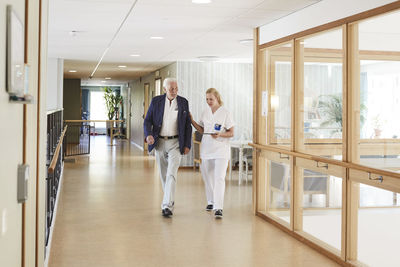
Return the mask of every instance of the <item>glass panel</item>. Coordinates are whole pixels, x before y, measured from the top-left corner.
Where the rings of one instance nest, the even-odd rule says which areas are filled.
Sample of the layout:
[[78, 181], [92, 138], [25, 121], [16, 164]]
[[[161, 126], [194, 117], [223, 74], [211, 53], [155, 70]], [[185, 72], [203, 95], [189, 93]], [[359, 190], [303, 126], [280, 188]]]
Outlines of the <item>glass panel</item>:
[[359, 157], [360, 163], [368, 166], [395, 171], [400, 171], [400, 104], [400, 31], [397, 25], [400, 20], [400, 12], [396, 12], [377, 17], [358, 23], [359, 41], [360, 85], [359, 99], [360, 97], [360, 115], [359, 120], [360, 130]]
[[363, 184], [360, 184], [360, 207], [358, 211], [358, 260], [369, 266], [383, 266], [392, 267], [399, 266], [399, 262], [395, 255], [398, 253], [398, 242], [400, 239], [400, 231], [397, 229], [400, 224], [400, 213], [399, 194], [394, 192], [381, 189]]
[[265, 89], [263, 92], [263, 102], [262, 113], [264, 117], [267, 130], [267, 134], [265, 136], [265, 144], [275, 145], [279, 145], [289, 150], [291, 141], [291, 109], [292, 75], [292, 43], [288, 43], [265, 50], [265, 60], [266, 70]]
[[303, 231], [313, 236], [329, 245], [335, 249], [341, 251], [342, 196], [342, 178], [322, 173], [307, 169], [303, 169], [303, 203]]
[[291, 190], [290, 186], [291, 176], [290, 166], [291, 165], [272, 161], [269, 161], [269, 169], [268, 176], [269, 180], [268, 184], [269, 196], [269, 210], [267, 211], [273, 215], [280, 218], [286, 222], [290, 223], [290, 206]]
[[260, 163], [258, 167], [260, 178], [258, 182], [258, 211], [266, 215], [272, 216], [281, 219], [288, 228], [290, 224], [290, 214], [291, 192], [290, 184], [291, 180], [291, 171], [290, 164], [273, 161], [263, 157], [260, 157]]
[[342, 151], [342, 80], [343, 72], [342, 68], [343, 64], [342, 28], [326, 32], [298, 41], [302, 54], [303, 69], [299, 73], [303, 73], [303, 89], [304, 94], [303, 101], [303, 115], [304, 123], [303, 128], [304, 132], [303, 139], [300, 143], [305, 145], [299, 149], [310, 154], [338, 159], [341, 159]]

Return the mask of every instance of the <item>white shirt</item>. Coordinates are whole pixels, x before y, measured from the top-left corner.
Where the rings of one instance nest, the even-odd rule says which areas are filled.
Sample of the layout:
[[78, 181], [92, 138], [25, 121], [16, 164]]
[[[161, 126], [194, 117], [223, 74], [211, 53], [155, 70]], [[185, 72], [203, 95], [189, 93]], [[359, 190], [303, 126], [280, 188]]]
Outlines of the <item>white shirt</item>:
[[160, 133], [161, 136], [173, 136], [178, 135], [178, 108], [176, 96], [170, 103], [170, 101], [167, 96], [166, 98], [165, 96], [165, 105], [162, 125]]
[[[200, 119], [199, 123], [204, 129], [204, 133], [209, 133], [224, 132], [234, 126], [234, 123], [232, 119], [231, 115], [227, 109], [223, 106], [220, 106], [213, 115], [211, 108], [207, 108], [203, 112]], [[229, 138], [219, 137], [215, 139], [209, 134], [204, 134], [201, 142], [200, 157], [203, 159], [216, 159], [220, 158], [229, 159], [230, 157], [230, 149]]]

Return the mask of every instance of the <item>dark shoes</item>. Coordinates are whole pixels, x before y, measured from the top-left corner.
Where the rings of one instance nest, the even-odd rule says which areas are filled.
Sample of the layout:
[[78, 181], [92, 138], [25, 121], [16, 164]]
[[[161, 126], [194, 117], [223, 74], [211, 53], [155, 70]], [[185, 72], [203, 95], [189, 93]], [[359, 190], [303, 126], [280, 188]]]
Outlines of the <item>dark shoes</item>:
[[222, 219], [223, 215], [222, 211], [223, 210], [219, 209], [215, 211], [215, 215], [214, 213], [216, 219]]
[[210, 211], [213, 210], [213, 205], [209, 204], [208, 206], [207, 204], [206, 211]]
[[165, 208], [163, 209], [162, 210], [162, 216], [167, 217], [169, 217], [173, 215], [172, 211], [170, 209], [166, 208]]

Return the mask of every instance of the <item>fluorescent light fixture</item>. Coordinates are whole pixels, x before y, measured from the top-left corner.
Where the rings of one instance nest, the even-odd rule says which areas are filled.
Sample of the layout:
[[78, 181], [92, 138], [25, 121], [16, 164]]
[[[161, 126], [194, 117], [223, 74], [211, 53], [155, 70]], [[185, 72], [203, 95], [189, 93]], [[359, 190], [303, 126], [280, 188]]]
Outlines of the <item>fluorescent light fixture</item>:
[[192, 3], [199, 4], [207, 4], [213, 2], [210, 0], [192, 0]]
[[74, 70], [69, 70], [70, 73], [76, 73], [78, 71]]
[[104, 83], [107, 81], [103, 80], [100, 82]]
[[124, 65], [119, 65], [118, 68], [126, 68], [128, 66]]
[[140, 57], [140, 55], [138, 54], [132, 54], [129, 56], [134, 57]]
[[240, 42], [238, 43], [246, 45], [247, 44], [252, 44], [253, 43], [253, 39], [243, 39], [238, 41]]
[[157, 40], [165, 39], [163, 38], [165, 37], [157, 36], [154, 36], [150, 37], [150, 39]]
[[203, 62], [213, 62], [218, 61], [221, 59], [217, 56], [199, 56], [198, 59]]
[[111, 80], [111, 77], [105, 77], [106, 80]]

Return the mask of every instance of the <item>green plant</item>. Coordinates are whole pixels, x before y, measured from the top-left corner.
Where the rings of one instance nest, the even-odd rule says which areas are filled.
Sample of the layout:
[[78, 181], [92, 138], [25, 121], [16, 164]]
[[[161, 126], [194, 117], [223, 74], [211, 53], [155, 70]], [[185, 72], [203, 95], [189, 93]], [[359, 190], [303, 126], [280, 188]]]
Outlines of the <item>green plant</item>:
[[118, 105], [122, 104], [123, 97], [120, 95], [115, 94], [111, 87], [104, 87], [103, 89], [104, 93], [104, 97], [106, 106], [107, 114], [108, 119], [111, 120], [114, 118], [116, 111], [117, 113], [119, 109]]
[[[325, 100], [320, 100], [319, 103], [318, 108], [323, 116], [320, 116], [325, 120], [321, 124], [322, 127], [331, 126], [335, 126], [339, 128], [332, 132], [340, 132], [343, 126], [342, 113], [343, 108], [342, 107], [342, 95], [327, 95], [325, 96], [319, 96]], [[364, 104], [360, 104], [360, 120], [361, 128], [364, 123], [365, 119], [365, 115], [364, 115], [366, 108]]]

